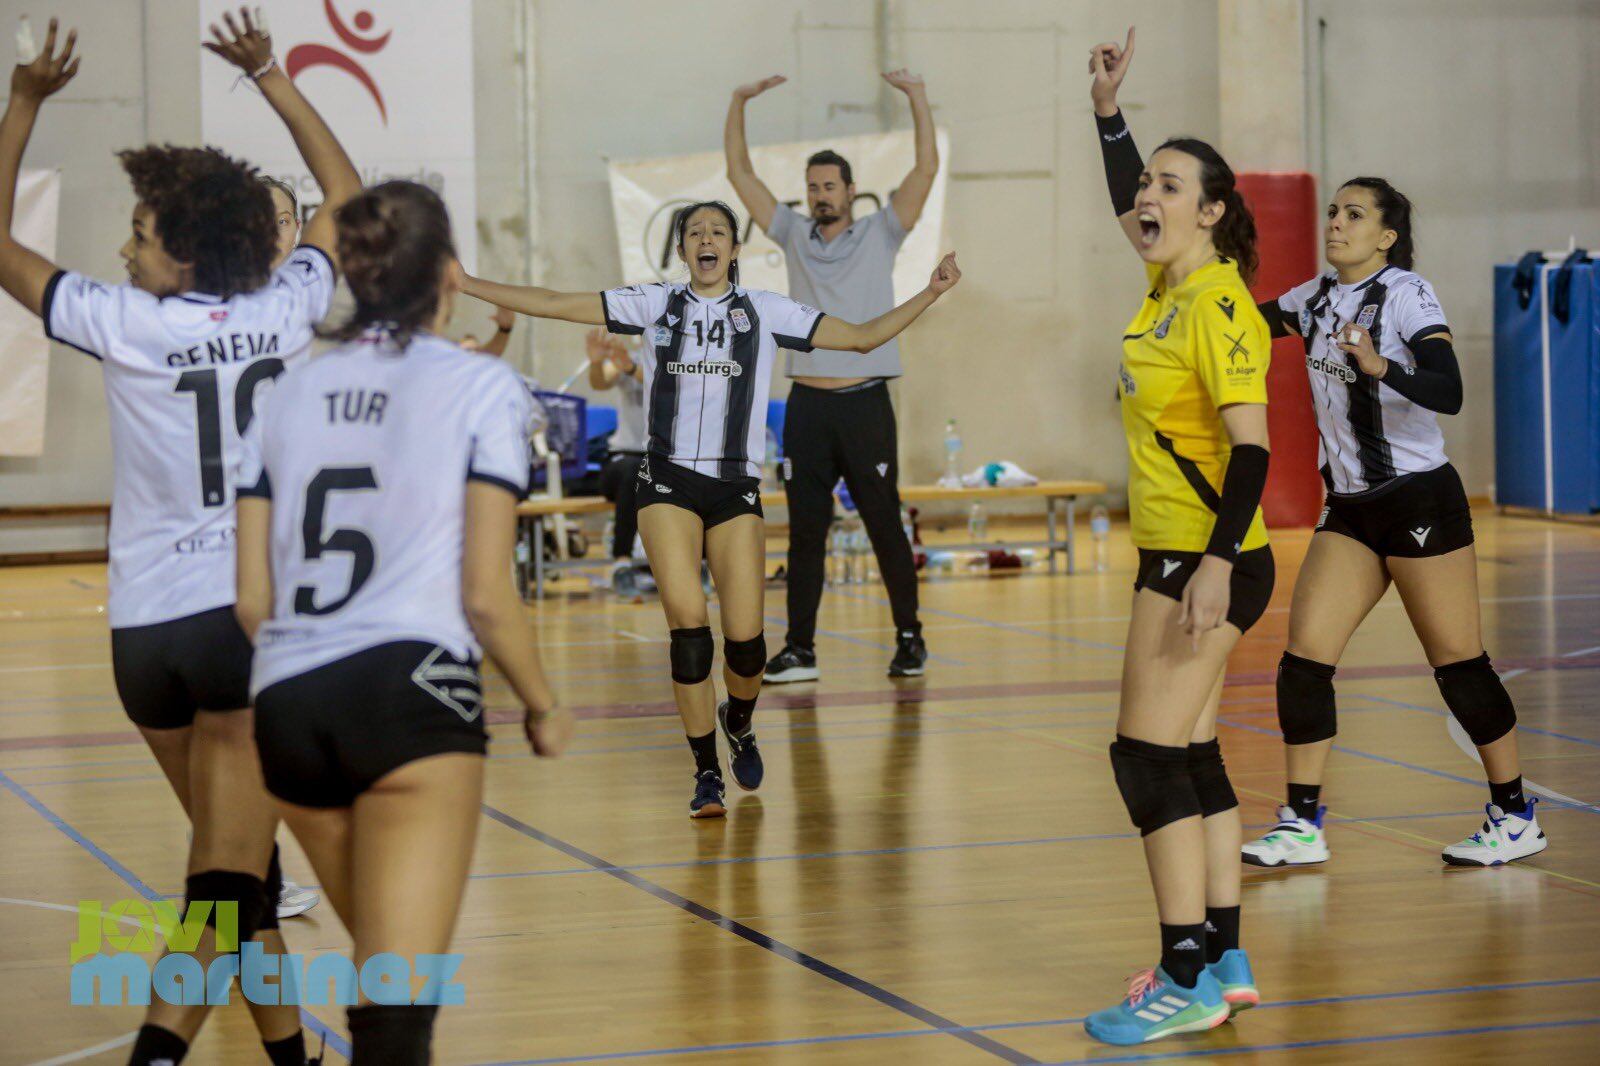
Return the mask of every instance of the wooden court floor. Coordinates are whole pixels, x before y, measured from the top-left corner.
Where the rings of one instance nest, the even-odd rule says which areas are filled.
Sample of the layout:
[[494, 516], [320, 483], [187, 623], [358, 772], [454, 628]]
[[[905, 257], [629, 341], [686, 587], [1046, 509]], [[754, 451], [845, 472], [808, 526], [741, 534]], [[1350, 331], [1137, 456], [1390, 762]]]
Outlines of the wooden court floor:
[[[759, 795], [736, 794], [726, 821], [691, 823], [689, 757], [666, 688], [666, 627], [656, 602], [622, 606], [603, 596], [557, 596], [535, 610], [546, 661], [564, 701], [583, 710], [582, 736], [562, 763], [535, 763], [519, 740], [503, 685], [475, 866], [458, 931], [467, 1003], [444, 1010], [434, 1043], [439, 1063], [1072, 1063], [1203, 1057], [1250, 1063], [1572, 1063], [1600, 1061], [1600, 529], [1478, 514], [1486, 642], [1520, 707], [1527, 778], [1570, 801], [1540, 808], [1551, 849], [1515, 869], [1446, 869], [1436, 852], [1474, 829], [1486, 797], [1475, 763], [1451, 741], [1436, 686], [1392, 592], [1354, 640], [1339, 676], [1342, 722], [1329, 788], [1333, 860], [1320, 869], [1246, 872], [1244, 932], [1266, 1003], [1213, 1033], [1127, 1050], [1091, 1044], [1077, 1020], [1116, 999], [1130, 973], [1156, 959], [1150, 887], [1104, 754], [1112, 732], [1133, 558], [1120, 529], [1110, 574], [952, 578], [922, 586], [932, 663], [922, 681], [895, 686], [884, 677], [891, 633], [882, 591], [861, 585], [828, 592], [820, 620], [821, 685], [768, 691], [756, 718], [769, 772]], [[139, 1008], [69, 1006], [67, 961], [77, 902], [180, 893], [185, 834], [176, 802], [117, 705], [108, 660], [102, 567], [0, 570], [0, 1063], [122, 1062]], [[1221, 737], [1249, 827], [1268, 825], [1283, 782], [1271, 687], [1305, 533], [1276, 536], [1280, 584], [1272, 609], [1232, 662]], [[211, 1019], [189, 1062], [264, 1062], [245, 1010], [234, 1004]], [[341, 951], [348, 942], [326, 904], [284, 927], [293, 951]], [[329, 1030], [330, 1064], [346, 1049], [343, 1010], [318, 1007], [307, 1023]], [[774, 648], [782, 637], [782, 590], [767, 605]], [[288, 845], [290, 875], [312, 880], [301, 854]]]

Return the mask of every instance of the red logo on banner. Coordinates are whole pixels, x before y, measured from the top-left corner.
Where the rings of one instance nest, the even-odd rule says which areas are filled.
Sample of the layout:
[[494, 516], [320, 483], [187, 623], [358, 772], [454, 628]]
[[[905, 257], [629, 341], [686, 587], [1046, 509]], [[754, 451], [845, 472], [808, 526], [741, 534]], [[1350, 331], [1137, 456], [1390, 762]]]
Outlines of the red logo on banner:
[[[356, 59], [333, 47], [308, 42], [291, 48], [285, 58], [285, 71], [292, 81], [301, 71], [319, 66], [328, 66], [347, 72], [372, 95], [386, 126], [387, 122], [386, 106], [382, 94], [374, 80]], [[354, 31], [346, 25], [334, 7], [332, 0], [324, 0], [324, 8], [331, 27], [340, 40], [353, 51], [364, 54], [375, 54], [387, 45], [393, 30], [376, 37], [360, 36], [371, 32], [375, 19], [369, 11], [359, 11], [354, 18]]]

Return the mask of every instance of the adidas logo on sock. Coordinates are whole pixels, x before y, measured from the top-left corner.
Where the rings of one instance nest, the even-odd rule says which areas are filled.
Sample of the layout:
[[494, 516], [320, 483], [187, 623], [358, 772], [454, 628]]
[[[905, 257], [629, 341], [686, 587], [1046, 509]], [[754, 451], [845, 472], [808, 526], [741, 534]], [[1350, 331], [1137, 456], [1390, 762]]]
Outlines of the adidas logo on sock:
[[1208, 920], [1205, 924], [1205, 929], [1208, 934], [1216, 934], [1218, 931], [1214, 924]]
[[1193, 938], [1185, 938], [1184, 940], [1172, 946], [1172, 950], [1176, 951], [1183, 950], [1199, 950], [1199, 946]]

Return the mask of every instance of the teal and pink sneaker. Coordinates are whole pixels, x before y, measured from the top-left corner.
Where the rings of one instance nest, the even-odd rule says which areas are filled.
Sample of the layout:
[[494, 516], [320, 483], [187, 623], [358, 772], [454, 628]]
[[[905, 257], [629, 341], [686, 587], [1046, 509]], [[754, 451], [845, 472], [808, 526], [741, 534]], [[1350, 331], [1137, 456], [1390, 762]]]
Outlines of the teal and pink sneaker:
[[1225, 952], [1216, 963], [1208, 964], [1206, 970], [1218, 983], [1224, 1000], [1229, 1006], [1231, 1016], [1260, 1004], [1260, 997], [1247, 955], [1242, 949], [1231, 949]]
[[1183, 1033], [1206, 1031], [1221, 1025], [1230, 1018], [1230, 1008], [1215, 977], [1208, 971], [1202, 971], [1194, 989], [1186, 989], [1176, 984], [1159, 968], [1138, 973], [1133, 979], [1128, 994], [1121, 1003], [1091, 1015], [1084, 1020], [1084, 1028], [1090, 1036], [1105, 1043], [1122, 1046], [1140, 1044]]

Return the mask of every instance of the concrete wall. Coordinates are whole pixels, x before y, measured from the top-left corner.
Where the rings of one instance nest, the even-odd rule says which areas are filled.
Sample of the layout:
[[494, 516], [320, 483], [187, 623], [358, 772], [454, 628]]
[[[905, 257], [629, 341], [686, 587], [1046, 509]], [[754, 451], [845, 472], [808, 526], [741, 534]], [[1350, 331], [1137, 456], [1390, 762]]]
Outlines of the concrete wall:
[[[615, 0], [605, 5], [609, 30], [595, 33], [593, 5], [577, 0], [535, 0], [537, 71], [538, 264], [548, 284], [581, 288], [614, 284], [618, 270], [603, 160], [717, 149], [732, 86], [779, 71], [791, 82], [751, 103], [747, 121], [752, 144], [880, 130], [880, 62], [924, 73], [937, 122], [950, 133], [947, 246], [958, 250], [966, 276], [961, 288], [906, 334], [907, 377], [897, 386], [903, 467], [912, 481], [938, 476], [945, 419], [960, 419], [970, 461], [1008, 457], [1041, 474], [1125, 480], [1126, 461], [1113, 394], [1120, 333], [1142, 293], [1141, 269], [1111, 217], [1086, 89], [1089, 46], [1141, 23], [1137, 68], [1125, 92], [1131, 121], [1146, 143], [1179, 129], [1212, 138], [1217, 134], [1216, 14], [1214, 4], [1153, 2], [1110, 4], [1076, 0], [924, 0], [896, 3], [715, 0], [695, 5], [694, 16], [648, 0]], [[541, 368], [549, 379], [580, 359], [581, 330], [557, 325], [539, 331]], [[909, 128], [909, 111], [891, 90], [886, 113], [895, 128]]]
[[1493, 480], [1492, 265], [1516, 258], [1530, 248], [1565, 248], [1570, 234], [1591, 250], [1600, 246], [1600, 112], [1600, 9], [1594, 0], [1312, 0], [1307, 19], [1313, 150], [1321, 156], [1321, 186], [1327, 196], [1339, 181], [1358, 174], [1385, 175], [1413, 200], [1418, 210], [1418, 269], [1434, 283], [1453, 329], [1466, 383], [1464, 414], [1443, 421], [1447, 447], [1472, 494], [1487, 493]]
[[[1141, 270], [1110, 219], [1083, 72], [1089, 45], [1140, 25], [1139, 54], [1123, 100], [1141, 145], [1180, 131], [1215, 139], [1219, 129], [1219, 4], [1195, 1], [997, 0], [706, 0], [689, 8], [638, 0], [476, 0], [480, 268], [487, 274], [580, 289], [614, 283], [619, 271], [603, 160], [716, 149], [732, 85], [779, 70], [792, 80], [750, 107], [752, 142], [862, 133], [910, 123], [903, 100], [876, 80], [879, 67], [905, 65], [926, 74], [938, 122], [951, 132], [947, 245], [960, 251], [968, 280], [906, 337], [909, 376], [897, 388], [906, 476], [919, 481], [937, 474], [943, 420], [960, 418], [971, 459], [1009, 457], [1042, 474], [1124, 480], [1126, 462], [1113, 395], [1119, 333], [1140, 297]], [[1370, 171], [1388, 174], [1419, 203], [1421, 267], [1438, 285], [1467, 365], [1469, 417], [1451, 420], [1446, 434], [1472, 491], [1483, 492], [1492, 477], [1489, 266], [1533, 245], [1563, 245], [1570, 231], [1600, 246], [1600, 110], [1578, 103], [1596, 98], [1600, 5], [1589, 0], [1306, 0], [1308, 147], [1323, 179]], [[62, 263], [112, 279], [132, 200], [111, 152], [148, 139], [194, 140], [198, 131], [195, 0], [60, 0], [53, 9], [86, 29], [84, 72], [46, 111], [26, 163], [63, 168]], [[47, 453], [41, 460], [0, 460], [0, 505], [107, 500], [111, 488], [105, 407], [96, 365], [63, 348], [52, 360]], [[512, 357], [555, 383], [581, 359], [581, 329], [544, 323], [519, 332]], [[482, 309], [463, 306], [461, 329], [482, 329]], [[30, 6], [0, 0], [0, 27]], [[81, 545], [52, 533], [55, 548]], [[0, 551], [16, 540], [0, 530]]]

